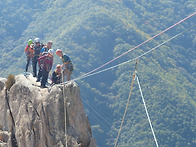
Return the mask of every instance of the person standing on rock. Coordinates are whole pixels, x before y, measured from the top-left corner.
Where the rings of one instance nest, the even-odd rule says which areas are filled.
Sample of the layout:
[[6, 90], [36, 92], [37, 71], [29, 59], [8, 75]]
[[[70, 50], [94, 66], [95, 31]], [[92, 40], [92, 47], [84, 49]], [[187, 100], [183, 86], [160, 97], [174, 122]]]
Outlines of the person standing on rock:
[[33, 41], [32, 39], [29, 39], [27, 44], [25, 48], [25, 52], [27, 57], [27, 62], [25, 70], [27, 73], [30, 61], [32, 61], [32, 60], [34, 56], [34, 51], [33, 46], [34, 48]]
[[37, 75], [37, 65], [38, 59], [40, 55], [40, 52], [42, 48], [42, 45], [40, 43], [40, 39], [39, 38], [35, 38], [34, 41], [34, 51], [33, 66], [33, 77], [36, 77]]
[[[44, 45], [40, 52], [40, 55], [38, 56], [42, 56], [48, 53], [49, 49], [51, 49], [51, 48], [53, 44], [53, 42], [52, 41], [48, 41], [47, 45]], [[38, 74], [36, 82], [39, 82], [42, 76], [42, 71], [40, 67], [39, 68]]]
[[48, 41], [46, 45], [44, 45], [40, 52], [40, 53], [47, 52], [48, 52], [49, 48], [50, 50], [53, 44], [54, 43], [50, 40], [51, 41]]
[[63, 71], [62, 76], [62, 82], [64, 82], [65, 78], [66, 75], [67, 81], [70, 81], [71, 80], [71, 76], [73, 69], [73, 65], [68, 55], [62, 53], [62, 52], [59, 48], [58, 50], [57, 48], [56, 53], [62, 60], [63, 64], [61, 65], [62, 73]]
[[42, 56], [38, 58], [38, 63], [42, 71], [41, 87], [42, 88], [47, 88], [46, 86], [47, 78], [48, 80], [48, 75], [52, 67], [53, 63], [53, 58], [54, 50], [52, 49], [50, 49], [47, 54]]

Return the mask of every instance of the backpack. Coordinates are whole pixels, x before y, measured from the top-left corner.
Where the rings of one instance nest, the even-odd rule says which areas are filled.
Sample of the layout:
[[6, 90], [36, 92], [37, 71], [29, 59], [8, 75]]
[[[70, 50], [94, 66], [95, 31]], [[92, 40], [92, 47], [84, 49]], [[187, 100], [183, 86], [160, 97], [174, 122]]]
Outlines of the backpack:
[[34, 54], [35, 56], [39, 56], [40, 54], [40, 52], [42, 48], [41, 44], [40, 46], [34, 46]]
[[34, 53], [33, 47], [32, 49], [30, 45], [27, 45], [25, 48], [25, 52], [28, 57], [33, 57]]
[[62, 59], [63, 63], [67, 62], [71, 62], [71, 61], [68, 55], [64, 54], [62, 57]]

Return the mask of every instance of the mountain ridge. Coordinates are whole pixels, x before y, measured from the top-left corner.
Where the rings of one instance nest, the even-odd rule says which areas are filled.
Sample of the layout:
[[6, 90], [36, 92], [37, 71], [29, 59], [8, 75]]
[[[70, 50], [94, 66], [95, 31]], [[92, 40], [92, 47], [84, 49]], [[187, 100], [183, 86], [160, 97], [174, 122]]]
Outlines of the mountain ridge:
[[[61, 0], [52, 1], [46, 0], [39, 1], [35, 0], [33, 2], [21, 0], [22, 5], [21, 10], [19, 4], [12, 5], [13, 0], [8, 1], [2, 1], [0, 6], [3, 11], [2, 12], [0, 36], [3, 38], [0, 42], [0, 59], [0, 76], [5, 77], [10, 73], [16, 75], [23, 72], [25, 66], [26, 58], [23, 53], [23, 49], [26, 43], [29, 38], [40, 37], [43, 43], [51, 40], [54, 42], [53, 49], [60, 48], [71, 57], [75, 68], [73, 78], [88, 72], [147, 40], [150, 36], [154, 36], [179, 21], [196, 11], [195, 10], [196, 2], [191, 0], [171, 1], [151, 1], [121, 0], [123, 1], [105, 0], [86, 0], [82, 1], [74, 0], [69, 0], [65, 1]], [[140, 59], [138, 65], [138, 74], [140, 77], [144, 94], [155, 124], [155, 133], [158, 132], [158, 142], [163, 146], [195, 146], [195, 129], [194, 125], [195, 115], [195, 64], [195, 30], [194, 28], [149, 54]], [[123, 111], [130, 86], [131, 75], [134, 69], [134, 64], [133, 62], [100, 74], [77, 81], [81, 88], [81, 95], [86, 98], [83, 101], [93, 129], [97, 142], [99, 146], [112, 146], [115, 139]], [[146, 130], [148, 128], [147, 123], [143, 124], [142, 121], [145, 117], [139, 99], [140, 97], [134, 87], [133, 95], [124, 129], [119, 145], [131, 146], [152, 146], [151, 137]], [[107, 66], [106, 68], [123, 62], [139, 55], [179, 33], [193, 26], [195, 21], [195, 15], [193, 17], [137, 49]], [[61, 63], [60, 59], [54, 56], [54, 64]], [[31, 7], [24, 11], [24, 6], [28, 7], [29, 2]], [[177, 126], [174, 130], [173, 126], [176, 122]], [[12, 17], [18, 23], [13, 23]], [[21, 11], [11, 12], [16, 9]], [[8, 13], [9, 17], [4, 16]], [[109, 128], [107, 131], [103, 128]]]

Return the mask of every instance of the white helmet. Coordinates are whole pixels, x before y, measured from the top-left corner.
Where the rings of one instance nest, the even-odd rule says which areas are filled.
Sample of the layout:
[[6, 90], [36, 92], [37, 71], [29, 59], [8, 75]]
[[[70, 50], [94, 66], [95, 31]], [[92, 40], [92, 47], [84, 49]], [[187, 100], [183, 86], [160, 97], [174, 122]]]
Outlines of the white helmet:
[[34, 43], [39, 43], [40, 41], [40, 39], [39, 38], [35, 38], [34, 41]]
[[49, 49], [48, 52], [49, 53], [52, 55], [54, 54], [54, 50], [53, 49]]

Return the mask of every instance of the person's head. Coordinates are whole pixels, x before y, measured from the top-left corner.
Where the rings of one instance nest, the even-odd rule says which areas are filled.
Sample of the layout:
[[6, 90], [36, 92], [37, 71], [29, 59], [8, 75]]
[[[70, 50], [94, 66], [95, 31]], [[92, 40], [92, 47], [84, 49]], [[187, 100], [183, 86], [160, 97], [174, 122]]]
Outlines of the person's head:
[[40, 39], [39, 38], [35, 38], [34, 40], [34, 44], [37, 46], [41, 45], [40, 44]]
[[54, 44], [53, 43], [52, 41], [48, 41], [47, 44], [47, 48], [50, 49], [52, 48], [50, 47]]
[[59, 49], [57, 49], [56, 52], [57, 55], [61, 57], [63, 56], [62, 51]]
[[61, 71], [61, 65], [59, 64], [58, 65], [57, 63], [56, 70], [59, 74]]
[[48, 55], [51, 57], [53, 57], [54, 51], [53, 49], [49, 49], [48, 51]]
[[33, 44], [33, 40], [31, 39], [28, 40], [28, 45], [29, 45]]

